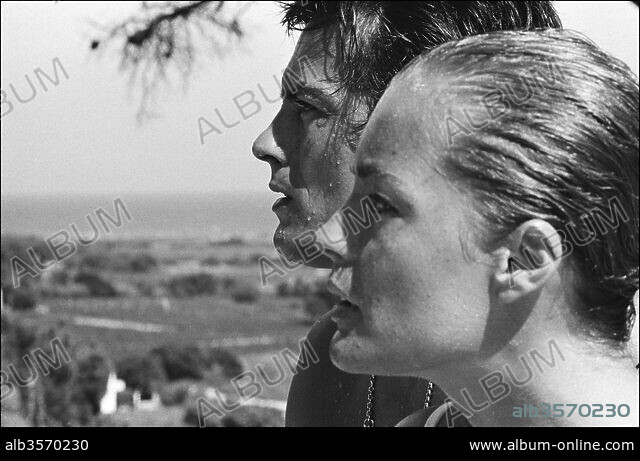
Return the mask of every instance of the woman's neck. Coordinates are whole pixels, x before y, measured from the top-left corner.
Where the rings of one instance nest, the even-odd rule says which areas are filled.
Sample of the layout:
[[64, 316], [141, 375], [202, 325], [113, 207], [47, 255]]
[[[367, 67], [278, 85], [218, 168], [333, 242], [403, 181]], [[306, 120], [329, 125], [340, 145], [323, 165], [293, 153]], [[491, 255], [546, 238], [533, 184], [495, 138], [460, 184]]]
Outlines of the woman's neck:
[[504, 426], [633, 425], [638, 426], [638, 371], [627, 356], [613, 356], [605, 353], [599, 348], [585, 349], [583, 343], [566, 336], [539, 341], [535, 344], [512, 344], [490, 358], [474, 364], [459, 365], [442, 370], [428, 373], [453, 401], [461, 413], [454, 413], [452, 420], [464, 415], [473, 426]]

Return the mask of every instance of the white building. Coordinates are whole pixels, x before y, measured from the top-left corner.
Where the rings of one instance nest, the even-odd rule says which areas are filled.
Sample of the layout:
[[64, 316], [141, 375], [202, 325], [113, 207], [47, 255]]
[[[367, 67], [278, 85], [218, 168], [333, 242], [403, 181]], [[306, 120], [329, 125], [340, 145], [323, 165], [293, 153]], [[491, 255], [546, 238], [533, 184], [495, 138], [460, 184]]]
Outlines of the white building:
[[107, 390], [100, 403], [100, 410], [101, 414], [113, 414], [117, 409], [117, 394], [125, 389], [126, 385], [124, 381], [117, 378], [117, 377], [114, 371], [110, 372], [107, 384]]

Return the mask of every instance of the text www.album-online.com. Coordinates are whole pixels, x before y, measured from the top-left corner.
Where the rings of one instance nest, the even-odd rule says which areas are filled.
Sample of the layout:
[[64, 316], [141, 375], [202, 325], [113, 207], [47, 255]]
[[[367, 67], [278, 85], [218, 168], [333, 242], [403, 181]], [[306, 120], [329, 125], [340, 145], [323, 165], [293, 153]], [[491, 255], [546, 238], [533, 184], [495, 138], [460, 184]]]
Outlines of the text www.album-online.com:
[[618, 442], [608, 441], [605, 443], [585, 441], [578, 439], [573, 441], [550, 443], [552, 442], [534, 441], [528, 442], [522, 439], [516, 439], [515, 441], [503, 442], [495, 442], [483, 441], [469, 442], [469, 447], [471, 451], [549, 451], [553, 450], [562, 451], [634, 451], [634, 442], [629, 441], [625, 442]]

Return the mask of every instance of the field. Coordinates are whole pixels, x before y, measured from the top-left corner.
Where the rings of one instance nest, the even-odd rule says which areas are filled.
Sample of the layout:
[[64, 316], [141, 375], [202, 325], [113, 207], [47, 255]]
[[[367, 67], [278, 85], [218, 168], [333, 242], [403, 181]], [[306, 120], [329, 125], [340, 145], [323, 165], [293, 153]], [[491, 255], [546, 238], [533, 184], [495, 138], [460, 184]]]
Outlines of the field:
[[[274, 359], [284, 348], [298, 354], [300, 340], [305, 336], [313, 320], [329, 307], [323, 288], [326, 272], [301, 267], [282, 278], [272, 277], [264, 288], [261, 283], [258, 258], [265, 256], [278, 261], [269, 242], [212, 242], [197, 240], [108, 240], [99, 242], [44, 270], [35, 278], [23, 277], [23, 286], [16, 290], [11, 287], [11, 269], [7, 264], [15, 255], [28, 261], [24, 253], [29, 246], [40, 255], [46, 252], [38, 240], [3, 236], [3, 290], [11, 319], [32, 330], [64, 332], [75, 344], [88, 345], [105, 356], [112, 372], [129, 359], [142, 356], [160, 348], [180, 350], [195, 347], [200, 351], [223, 350], [236, 358], [246, 372], [262, 365], [270, 377], [279, 374]], [[206, 370], [197, 378], [186, 378], [176, 384], [195, 391], [178, 405], [165, 405], [144, 409], [119, 408], [115, 414], [94, 416], [93, 425], [194, 425], [184, 423], [185, 412], [197, 396], [216, 387], [227, 394], [233, 391], [231, 376]], [[258, 398], [282, 412], [293, 373], [289, 370], [278, 386], [264, 386]], [[14, 400], [10, 409], [3, 399], [3, 425], [21, 425], [29, 419]], [[153, 384], [157, 391], [177, 385], [170, 379], [162, 384]], [[255, 421], [260, 415], [249, 414], [243, 421]], [[3, 349], [3, 371], [10, 357]], [[24, 296], [33, 303], [24, 303]]]

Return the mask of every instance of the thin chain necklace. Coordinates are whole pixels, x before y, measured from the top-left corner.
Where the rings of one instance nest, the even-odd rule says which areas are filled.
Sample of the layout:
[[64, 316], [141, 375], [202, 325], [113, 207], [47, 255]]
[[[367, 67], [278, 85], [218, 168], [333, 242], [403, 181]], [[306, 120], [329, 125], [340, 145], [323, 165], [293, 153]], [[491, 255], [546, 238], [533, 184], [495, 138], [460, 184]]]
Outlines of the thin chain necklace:
[[[369, 385], [368, 389], [366, 409], [365, 419], [363, 423], [363, 427], [375, 427], [375, 422], [372, 416], [374, 398], [375, 386], [375, 375], [370, 375]], [[430, 406], [433, 389], [433, 382], [428, 379], [427, 389], [425, 397], [424, 405], [424, 409], [426, 409]]]

